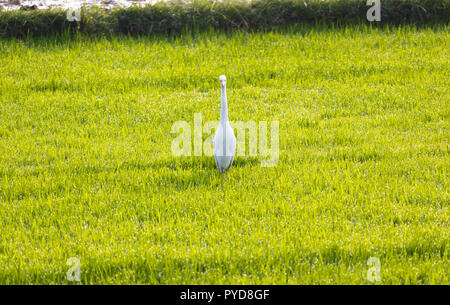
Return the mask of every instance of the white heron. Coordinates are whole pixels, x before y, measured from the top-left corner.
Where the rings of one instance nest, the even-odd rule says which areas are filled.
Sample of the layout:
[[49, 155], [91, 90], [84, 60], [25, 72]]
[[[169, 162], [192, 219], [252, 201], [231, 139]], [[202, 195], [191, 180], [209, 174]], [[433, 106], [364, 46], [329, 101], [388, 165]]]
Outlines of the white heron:
[[223, 75], [219, 77], [221, 88], [221, 103], [220, 122], [215, 134], [213, 141], [213, 150], [216, 164], [218, 168], [220, 173], [222, 173], [227, 170], [228, 170], [232, 163], [235, 155], [236, 149], [236, 140], [233, 129], [230, 125], [228, 118], [227, 102], [226, 87], [226, 77]]

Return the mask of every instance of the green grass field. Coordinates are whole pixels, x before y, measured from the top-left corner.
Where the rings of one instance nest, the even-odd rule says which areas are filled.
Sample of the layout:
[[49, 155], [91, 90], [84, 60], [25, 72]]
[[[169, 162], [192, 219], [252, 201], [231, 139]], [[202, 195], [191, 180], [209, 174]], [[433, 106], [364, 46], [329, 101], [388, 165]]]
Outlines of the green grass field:
[[[134, 283], [159, 284], [367, 284], [368, 258], [380, 259], [381, 284], [449, 284], [450, 242], [449, 209], [450, 41], [449, 27], [372, 29], [363, 25], [344, 29], [300, 28], [275, 32], [185, 34], [177, 38], [89, 38], [84, 36], [0, 41], [0, 284], [73, 284], [66, 279], [69, 257], [78, 257], [81, 265], [81, 284]], [[213, 157], [174, 157], [171, 151], [173, 122], [183, 120], [193, 125], [194, 113], [201, 113], [204, 121], [219, 120], [220, 90], [218, 78], [222, 73], [228, 77], [229, 120], [279, 121], [280, 159], [276, 167], [262, 167], [256, 157], [237, 157], [230, 171], [220, 177]]]

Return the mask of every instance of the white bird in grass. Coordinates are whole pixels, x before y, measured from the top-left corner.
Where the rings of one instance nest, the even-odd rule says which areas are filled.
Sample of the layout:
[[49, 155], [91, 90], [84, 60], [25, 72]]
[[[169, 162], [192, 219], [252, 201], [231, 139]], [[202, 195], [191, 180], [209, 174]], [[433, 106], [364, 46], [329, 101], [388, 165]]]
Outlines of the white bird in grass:
[[215, 134], [213, 141], [213, 150], [216, 164], [218, 168], [220, 173], [222, 173], [227, 170], [228, 170], [232, 163], [235, 155], [236, 149], [236, 139], [232, 128], [229, 123], [228, 116], [227, 106], [226, 85], [226, 77], [223, 75], [219, 78], [221, 86], [221, 103], [220, 122]]

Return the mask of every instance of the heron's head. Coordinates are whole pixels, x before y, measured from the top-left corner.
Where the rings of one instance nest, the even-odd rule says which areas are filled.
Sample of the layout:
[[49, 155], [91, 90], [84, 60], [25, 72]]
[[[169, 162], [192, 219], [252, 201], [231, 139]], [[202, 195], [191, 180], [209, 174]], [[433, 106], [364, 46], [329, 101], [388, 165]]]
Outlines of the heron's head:
[[221, 86], [222, 87], [226, 87], [226, 77], [223, 75], [222, 74], [219, 78]]

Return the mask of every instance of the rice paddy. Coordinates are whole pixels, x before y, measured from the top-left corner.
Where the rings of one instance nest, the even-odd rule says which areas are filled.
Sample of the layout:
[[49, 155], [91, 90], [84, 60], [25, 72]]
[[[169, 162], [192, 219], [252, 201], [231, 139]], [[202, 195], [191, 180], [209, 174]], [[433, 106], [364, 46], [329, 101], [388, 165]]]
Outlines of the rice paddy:
[[[0, 40], [0, 270], [0, 284], [370, 284], [368, 258], [375, 257], [380, 263], [378, 284], [449, 284], [449, 278], [449, 109], [450, 35], [446, 26], [416, 28], [408, 26], [373, 28], [362, 25], [344, 28], [302, 27], [269, 32], [187, 33], [177, 37], [130, 37], [94, 38], [85, 36]], [[212, 156], [175, 156], [170, 148], [176, 135], [170, 131], [175, 121], [187, 121], [193, 128], [195, 112], [202, 114], [203, 122], [219, 120], [220, 90], [218, 76], [225, 73], [228, 80], [228, 108], [230, 121], [279, 121], [279, 160], [275, 167], [262, 167], [259, 156], [237, 156], [231, 170], [220, 176]], [[80, 282], [67, 281], [68, 258], [79, 259]]]

